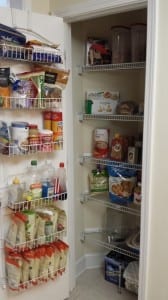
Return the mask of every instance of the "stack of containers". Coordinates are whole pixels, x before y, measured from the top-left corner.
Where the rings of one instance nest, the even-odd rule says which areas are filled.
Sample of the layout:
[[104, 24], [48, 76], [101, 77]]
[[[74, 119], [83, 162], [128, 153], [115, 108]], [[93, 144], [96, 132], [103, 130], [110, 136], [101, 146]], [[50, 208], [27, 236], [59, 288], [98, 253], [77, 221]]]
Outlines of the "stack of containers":
[[54, 150], [61, 150], [63, 145], [63, 122], [62, 113], [61, 111], [53, 110], [51, 111], [46, 111], [43, 113], [44, 125], [44, 129], [52, 132], [53, 134]]

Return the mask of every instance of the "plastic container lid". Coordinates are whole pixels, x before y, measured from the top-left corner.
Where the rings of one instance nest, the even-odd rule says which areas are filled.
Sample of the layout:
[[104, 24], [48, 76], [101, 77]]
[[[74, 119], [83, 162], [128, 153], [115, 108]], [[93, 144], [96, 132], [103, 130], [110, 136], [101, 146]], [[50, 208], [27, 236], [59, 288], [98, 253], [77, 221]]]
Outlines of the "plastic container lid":
[[22, 128], [27, 127], [30, 125], [26, 122], [12, 122], [11, 125], [13, 127], [17, 127]]
[[31, 166], [37, 166], [37, 160], [31, 160]]
[[59, 167], [64, 168], [64, 162], [60, 162]]

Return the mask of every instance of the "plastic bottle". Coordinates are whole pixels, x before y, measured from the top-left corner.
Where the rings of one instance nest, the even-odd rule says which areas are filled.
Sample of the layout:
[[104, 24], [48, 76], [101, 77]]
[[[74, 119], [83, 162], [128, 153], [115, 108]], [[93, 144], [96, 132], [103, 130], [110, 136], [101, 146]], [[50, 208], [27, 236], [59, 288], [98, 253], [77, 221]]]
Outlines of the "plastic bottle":
[[32, 160], [31, 163], [30, 167], [28, 167], [27, 176], [27, 191], [31, 192], [32, 196], [32, 199], [38, 199], [42, 197], [42, 187], [40, 177], [40, 173], [38, 169], [37, 162], [37, 160]]
[[[60, 162], [59, 167], [57, 170], [55, 179], [54, 180], [54, 193], [55, 195], [60, 194], [62, 195], [59, 195], [59, 200], [63, 200], [67, 199], [67, 195], [66, 178], [66, 171], [64, 165], [64, 163], [62, 162]], [[58, 199], [57, 196], [54, 198]]]
[[42, 169], [42, 174], [41, 178], [42, 186], [42, 196], [43, 198], [50, 197], [54, 195], [54, 185], [53, 181], [55, 170], [51, 162], [47, 160], [43, 166]]

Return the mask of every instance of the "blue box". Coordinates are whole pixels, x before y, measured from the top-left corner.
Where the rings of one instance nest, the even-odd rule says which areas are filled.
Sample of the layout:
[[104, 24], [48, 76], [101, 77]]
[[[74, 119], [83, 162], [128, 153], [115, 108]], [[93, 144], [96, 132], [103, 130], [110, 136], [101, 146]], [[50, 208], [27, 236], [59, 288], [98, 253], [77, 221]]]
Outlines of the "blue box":
[[121, 287], [124, 287], [125, 283], [125, 279], [123, 277], [123, 273], [129, 262], [133, 260], [132, 259], [121, 254], [112, 251], [106, 255], [105, 258], [105, 280], [106, 280], [115, 284]]

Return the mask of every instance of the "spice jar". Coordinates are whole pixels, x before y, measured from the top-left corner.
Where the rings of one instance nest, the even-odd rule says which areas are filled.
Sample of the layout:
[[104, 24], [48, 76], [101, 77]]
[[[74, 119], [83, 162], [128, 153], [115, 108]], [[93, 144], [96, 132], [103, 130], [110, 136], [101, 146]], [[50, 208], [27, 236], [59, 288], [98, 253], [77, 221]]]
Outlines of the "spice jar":
[[37, 152], [35, 151], [39, 150], [40, 138], [39, 134], [38, 125], [36, 124], [30, 124], [29, 127], [29, 139], [28, 137], [29, 143], [29, 148], [30, 152]]

